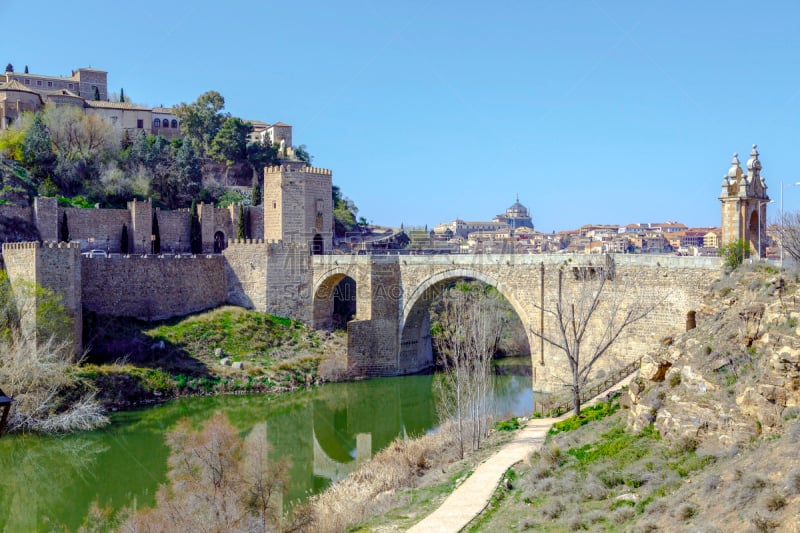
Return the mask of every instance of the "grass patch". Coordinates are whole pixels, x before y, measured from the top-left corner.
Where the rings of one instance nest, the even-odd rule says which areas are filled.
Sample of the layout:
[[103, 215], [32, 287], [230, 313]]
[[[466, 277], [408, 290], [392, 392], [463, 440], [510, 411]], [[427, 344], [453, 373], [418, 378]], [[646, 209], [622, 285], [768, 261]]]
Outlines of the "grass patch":
[[500, 431], [513, 431], [517, 430], [521, 427], [518, 417], [514, 417], [507, 420], [499, 421], [495, 423], [495, 430]]
[[583, 409], [579, 416], [573, 416], [563, 421], [555, 423], [549, 431], [548, 435], [555, 435], [560, 433], [574, 430], [590, 422], [604, 418], [616, 412], [619, 408], [619, 404], [614, 402], [601, 402], [593, 406]]

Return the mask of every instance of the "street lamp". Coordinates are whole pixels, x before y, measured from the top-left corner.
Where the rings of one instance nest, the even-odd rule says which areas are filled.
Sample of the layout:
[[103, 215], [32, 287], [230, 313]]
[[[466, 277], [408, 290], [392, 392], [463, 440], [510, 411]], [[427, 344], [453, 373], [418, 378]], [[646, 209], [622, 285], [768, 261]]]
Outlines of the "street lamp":
[[788, 184], [781, 182], [780, 199], [780, 269], [783, 265], [783, 241], [784, 235], [783, 226], [784, 222], [783, 201], [783, 192], [786, 187], [795, 186], [800, 186], [800, 182], [796, 182]]

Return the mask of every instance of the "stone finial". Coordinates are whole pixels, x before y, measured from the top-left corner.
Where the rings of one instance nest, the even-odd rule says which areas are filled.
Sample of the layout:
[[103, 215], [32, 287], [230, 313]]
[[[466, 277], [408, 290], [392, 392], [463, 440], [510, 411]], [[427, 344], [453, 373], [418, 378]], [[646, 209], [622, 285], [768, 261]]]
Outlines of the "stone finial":
[[756, 144], [753, 144], [749, 159], [748, 160], [746, 165], [751, 177], [758, 177], [759, 173], [761, 169], [761, 164], [758, 158], [759, 154]]
[[738, 177], [740, 170], [740, 162], [738, 157], [738, 153], [734, 152], [733, 157], [731, 163], [731, 167], [728, 172], [728, 177], [733, 178]]

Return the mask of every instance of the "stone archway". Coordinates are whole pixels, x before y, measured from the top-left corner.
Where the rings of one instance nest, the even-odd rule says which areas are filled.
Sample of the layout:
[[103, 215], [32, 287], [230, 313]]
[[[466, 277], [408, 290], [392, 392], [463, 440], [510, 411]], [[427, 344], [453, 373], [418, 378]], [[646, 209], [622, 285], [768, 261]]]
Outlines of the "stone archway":
[[750, 214], [747, 226], [746, 240], [750, 246], [750, 253], [760, 259], [762, 255], [759, 242], [760, 239], [763, 243], [764, 235], [759, 235], [760, 215], [758, 207], [755, 208]]
[[[356, 297], [357, 284], [354, 279], [342, 271], [335, 271], [330, 273], [314, 286], [313, 299], [313, 325], [315, 329], [324, 329], [329, 330], [335, 327], [345, 325], [347, 321], [355, 317], [357, 312]], [[337, 316], [341, 317], [337, 321]]]
[[443, 290], [450, 284], [458, 280], [469, 279], [480, 281], [494, 288], [508, 301], [524, 326], [529, 348], [533, 346], [528, 326], [530, 322], [524, 309], [505, 286], [492, 277], [475, 270], [462, 268], [444, 271], [431, 276], [418, 285], [404, 301], [399, 333], [400, 345], [398, 360], [398, 370], [399, 374], [418, 372], [433, 366], [432, 353], [432, 340], [430, 334], [430, 325], [429, 308], [434, 299], [441, 295]]
[[214, 233], [214, 253], [220, 253], [227, 247], [227, 243], [225, 235], [223, 231], [219, 230]]

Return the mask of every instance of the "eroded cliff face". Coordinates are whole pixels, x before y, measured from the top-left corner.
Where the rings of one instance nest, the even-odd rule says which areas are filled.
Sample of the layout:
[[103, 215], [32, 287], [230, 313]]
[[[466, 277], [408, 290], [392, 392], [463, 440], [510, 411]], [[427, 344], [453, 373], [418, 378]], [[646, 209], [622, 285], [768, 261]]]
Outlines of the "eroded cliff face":
[[672, 339], [665, 339], [661, 348], [643, 359], [639, 374], [622, 401], [629, 409], [628, 426], [637, 431], [652, 422], [661, 435], [668, 439], [697, 439], [703, 449], [713, 453], [746, 444], [759, 435], [777, 432], [800, 412], [800, 295], [797, 274], [768, 267], [744, 268], [724, 275], [710, 287], [696, 316], [697, 327]]

